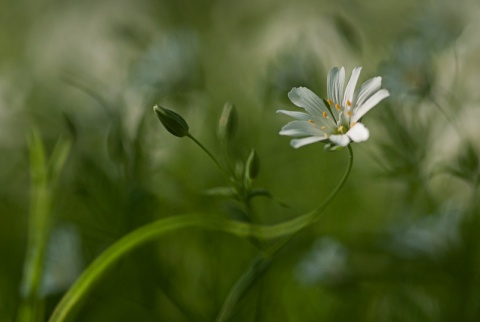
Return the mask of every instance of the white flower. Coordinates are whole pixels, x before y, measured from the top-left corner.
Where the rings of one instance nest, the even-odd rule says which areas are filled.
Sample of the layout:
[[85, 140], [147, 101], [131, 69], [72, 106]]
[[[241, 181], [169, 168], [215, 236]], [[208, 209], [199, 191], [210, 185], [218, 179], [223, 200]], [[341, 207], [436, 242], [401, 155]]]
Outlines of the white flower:
[[279, 134], [300, 138], [291, 140], [291, 145], [296, 148], [319, 141], [329, 141], [326, 148], [336, 149], [344, 147], [352, 142], [359, 142], [366, 141], [369, 137], [369, 130], [359, 121], [365, 114], [383, 99], [389, 96], [389, 92], [381, 88], [381, 77], [375, 77], [367, 81], [355, 92], [355, 87], [361, 71], [361, 67], [354, 68], [344, 92], [345, 74], [344, 68], [335, 67], [330, 70], [327, 80], [327, 104], [310, 90], [304, 87], [293, 88], [288, 95], [290, 100], [299, 107], [304, 108], [307, 113], [302, 112], [281, 110], [276, 111], [290, 116], [296, 119], [283, 127]]

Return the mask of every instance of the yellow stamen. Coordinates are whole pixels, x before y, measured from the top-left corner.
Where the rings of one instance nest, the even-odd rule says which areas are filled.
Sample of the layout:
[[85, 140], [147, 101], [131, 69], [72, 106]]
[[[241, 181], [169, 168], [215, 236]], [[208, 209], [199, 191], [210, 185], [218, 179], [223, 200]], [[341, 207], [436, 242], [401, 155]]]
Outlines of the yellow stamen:
[[344, 127], [342, 126], [341, 125], [338, 129], [339, 132], [342, 133], [343, 133], [343, 131]]
[[321, 129], [324, 130], [326, 129], [326, 126], [322, 126]]
[[322, 111], [324, 112], [322, 114], [324, 118], [327, 118], [327, 114], [326, 111]]
[[350, 124], [350, 128], [351, 128], [358, 123], [354, 122], [353, 122]]
[[337, 104], [339, 103], [335, 104], [335, 108], [339, 111], [341, 110], [341, 108], [339, 104]]
[[328, 134], [326, 133], [324, 133], [324, 137], [327, 138], [328, 138]]
[[308, 122], [314, 124], [316, 124], [313, 120], [309, 119]]
[[327, 102], [331, 107], [332, 104], [332, 100], [330, 99], [328, 99]]
[[347, 106], [351, 107], [349, 106], [351, 106], [351, 101], [347, 100]]
[[352, 115], [351, 111], [347, 111], [346, 113], [350, 118]]

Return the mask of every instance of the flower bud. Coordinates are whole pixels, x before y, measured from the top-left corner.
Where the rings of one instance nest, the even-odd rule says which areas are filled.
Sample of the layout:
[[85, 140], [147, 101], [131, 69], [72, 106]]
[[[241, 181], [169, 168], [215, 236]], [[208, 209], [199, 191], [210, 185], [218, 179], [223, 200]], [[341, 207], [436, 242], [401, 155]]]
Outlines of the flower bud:
[[219, 138], [228, 142], [232, 139], [236, 131], [238, 119], [235, 107], [231, 102], [227, 102], [224, 106], [221, 116], [219, 120], [218, 132]]
[[256, 178], [258, 175], [260, 164], [260, 160], [258, 156], [258, 155], [254, 149], [253, 148], [246, 162], [246, 175], [249, 180]]
[[178, 114], [170, 110], [160, 106], [156, 105], [153, 108], [156, 115], [166, 130], [175, 136], [179, 137], [183, 137], [189, 134], [189, 127], [186, 121]]

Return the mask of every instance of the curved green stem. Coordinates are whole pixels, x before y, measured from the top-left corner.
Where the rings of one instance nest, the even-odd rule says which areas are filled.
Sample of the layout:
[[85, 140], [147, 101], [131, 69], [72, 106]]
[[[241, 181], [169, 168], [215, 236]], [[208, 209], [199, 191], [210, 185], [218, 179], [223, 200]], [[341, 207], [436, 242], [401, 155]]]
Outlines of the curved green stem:
[[[348, 164], [345, 172], [343, 176], [338, 184], [327, 197], [322, 203], [322, 204], [315, 209], [311, 213], [307, 214], [309, 220], [306, 225], [307, 226], [317, 221], [320, 217], [323, 212], [330, 203], [339, 192], [345, 184], [350, 174], [354, 159], [353, 155], [353, 151], [350, 144], [347, 146], [349, 154]], [[300, 231], [296, 231], [296, 232], [288, 236], [284, 240], [280, 241], [269, 250], [269, 256], [272, 256], [276, 253], [296, 235]]]
[[65, 321], [79, 305], [98, 280], [121, 258], [131, 251], [167, 233], [185, 228], [194, 227], [222, 231], [236, 235], [240, 237], [251, 237], [269, 239], [277, 238], [289, 232], [300, 228], [297, 221], [289, 228], [285, 223], [280, 225], [263, 227], [224, 219], [219, 219], [198, 215], [186, 215], [162, 219], [139, 228], [120, 239], [111, 246], [94, 261], [82, 274], [65, 295], [57, 306], [49, 321], [52, 322]]
[[277, 253], [304, 228], [312, 224], [318, 220], [323, 212], [345, 184], [349, 176], [353, 163], [353, 151], [350, 145], [348, 145], [349, 159], [345, 173], [338, 184], [322, 203], [322, 204], [312, 211], [296, 219], [291, 220], [285, 224], [296, 222], [295, 226], [300, 228], [287, 235], [287, 237], [279, 241], [264, 252], [259, 254], [251, 263], [243, 275], [238, 279], [236, 283], [230, 291], [217, 317], [216, 322], [220, 322], [227, 321], [233, 312], [238, 302], [245, 294], [248, 290], [260, 276], [268, 267], [272, 260], [273, 256]]
[[[63, 297], [50, 318], [48, 322], [56, 322], [65, 321], [73, 315], [87, 295], [106, 272], [121, 258], [135, 249], [170, 232], [186, 228], [195, 227], [226, 232], [243, 238], [248, 237], [269, 240], [294, 234], [317, 220], [320, 214], [345, 183], [352, 165], [353, 155], [350, 147], [348, 147], [350, 152], [350, 162], [346, 173], [339, 184], [317, 209], [309, 213], [279, 224], [268, 226], [255, 225], [224, 219], [201, 216], [200, 214], [186, 215], [162, 219], [139, 228], [128, 234], [113, 244], [98, 257], [82, 274]], [[221, 312], [225, 311], [224, 316], [228, 316], [235, 306], [237, 302], [269, 264], [270, 258], [290, 239], [288, 239], [269, 250], [259, 255], [250, 267], [247, 273], [243, 275], [234, 287], [235, 291], [229, 295]]]

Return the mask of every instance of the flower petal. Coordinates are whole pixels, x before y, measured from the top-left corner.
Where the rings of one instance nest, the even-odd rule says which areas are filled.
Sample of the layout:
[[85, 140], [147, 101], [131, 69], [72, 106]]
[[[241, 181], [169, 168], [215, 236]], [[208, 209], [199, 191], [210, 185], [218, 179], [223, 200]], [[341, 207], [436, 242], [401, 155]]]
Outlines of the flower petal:
[[323, 131], [314, 124], [306, 121], [301, 121], [297, 120], [289, 123], [284, 126], [279, 133], [280, 135], [284, 135], [296, 137], [303, 136], [324, 136]]
[[350, 138], [345, 134], [342, 134], [338, 135], [331, 135], [328, 137], [331, 142], [337, 145], [342, 146], [347, 146], [350, 142]]
[[293, 88], [288, 94], [289, 99], [296, 105], [305, 109], [309, 114], [318, 119], [323, 119], [323, 112], [330, 114], [329, 110], [327, 108], [324, 103], [317, 95], [307, 88], [303, 87], [299, 87], [297, 88]]
[[300, 139], [296, 139], [292, 140], [291, 141], [290, 143], [293, 148], [298, 148], [303, 146], [321, 141], [326, 140], [326, 138], [324, 137], [313, 136], [311, 137], [304, 138]]
[[354, 142], [362, 142], [368, 140], [369, 136], [369, 130], [361, 123], [357, 123], [352, 127], [351, 127], [349, 131], [346, 133], [349, 138]]
[[327, 79], [327, 92], [328, 98], [332, 100], [334, 104], [340, 104], [342, 103], [345, 78], [345, 70], [342, 66], [340, 69], [337, 67], [333, 67], [329, 72]]
[[351, 119], [351, 122], [356, 122], [371, 109], [381, 101], [390, 95], [387, 89], [381, 89], [370, 97], [363, 105], [359, 106], [358, 107]]
[[353, 97], [356, 85], [361, 71], [362, 67], [357, 67], [353, 69], [353, 70], [347, 85], [343, 99], [343, 105], [344, 107], [348, 106], [347, 102], [353, 103]]
[[308, 121], [309, 120], [313, 117], [303, 112], [292, 111], [282, 110], [277, 110], [276, 112], [290, 116], [298, 120]]
[[341, 104], [342, 104], [344, 91], [345, 75], [345, 71], [344, 67], [341, 67], [339, 72], [338, 74], [338, 78], [336, 82], [336, 90], [335, 88], [336, 95], [334, 99], [336, 103]]
[[370, 97], [381, 88], [381, 77], [374, 77], [364, 82], [354, 95], [354, 102], [352, 102], [354, 106], [359, 106], [361, 105]]
[[335, 96], [336, 86], [335, 84], [338, 77], [338, 75], [337, 77], [339, 71], [338, 67], [334, 67], [330, 69], [330, 70], [327, 77], [327, 95], [328, 99], [334, 100]]

